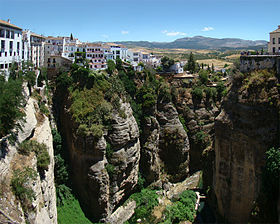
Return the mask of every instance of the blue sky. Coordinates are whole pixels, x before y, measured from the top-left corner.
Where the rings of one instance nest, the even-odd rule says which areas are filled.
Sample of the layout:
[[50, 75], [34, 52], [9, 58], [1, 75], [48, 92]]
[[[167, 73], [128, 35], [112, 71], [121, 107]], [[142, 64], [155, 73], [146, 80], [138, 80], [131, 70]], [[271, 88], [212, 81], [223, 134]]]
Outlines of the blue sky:
[[6, 20], [10, 18], [12, 23], [25, 29], [29, 29], [39, 34], [58, 36], [69, 36], [71, 32], [76, 37], [83, 41], [105, 41], [142, 40], [168, 42], [182, 37], [199, 35], [218, 38], [230, 37], [254, 40], [268, 40], [269, 36], [269, 32], [275, 30], [280, 22], [279, 12], [280, 6], [280, 0], [0, 0], [0, 8], [1, 10], [0, 19]]

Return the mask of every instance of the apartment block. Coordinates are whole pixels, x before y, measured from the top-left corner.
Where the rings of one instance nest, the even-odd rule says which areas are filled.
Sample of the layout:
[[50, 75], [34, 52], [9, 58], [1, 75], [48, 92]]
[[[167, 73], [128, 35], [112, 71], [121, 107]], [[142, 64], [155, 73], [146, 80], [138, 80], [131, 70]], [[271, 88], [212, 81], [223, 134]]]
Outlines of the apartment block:
[[33, 33], [29, 30], [25, 30], [22, 34], [22, 60], [25, 61], [29, 61], [33, 64], [35, 68], [39, 68], [43, 66], [44, 66], [44, 49], [45, 39], [46, 39], [44, 36]]
[[2, 20], [0, 20], [0, 42], [1, 46], [0, 51], [0, 70], [8, 71], [8, 69], [11, 65], [14, 61], [15, 62], [19, 64], [21, 63], [22, 53], [22, 29], [10, 23], [10, 20], [6, 21]]

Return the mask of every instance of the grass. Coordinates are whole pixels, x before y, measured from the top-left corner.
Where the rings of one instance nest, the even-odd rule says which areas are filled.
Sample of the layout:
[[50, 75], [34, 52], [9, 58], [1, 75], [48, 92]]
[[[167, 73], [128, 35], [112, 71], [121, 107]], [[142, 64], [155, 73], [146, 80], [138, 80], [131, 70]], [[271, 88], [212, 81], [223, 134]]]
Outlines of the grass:
[[58, 217], [58, 223], [61, 224], [92, 224], [92, 222], [86, 218], [80, 206], [79, 201], [75, 198], [74, 197], [67, 200], [65, 200], [63, 205], [57, 207]]

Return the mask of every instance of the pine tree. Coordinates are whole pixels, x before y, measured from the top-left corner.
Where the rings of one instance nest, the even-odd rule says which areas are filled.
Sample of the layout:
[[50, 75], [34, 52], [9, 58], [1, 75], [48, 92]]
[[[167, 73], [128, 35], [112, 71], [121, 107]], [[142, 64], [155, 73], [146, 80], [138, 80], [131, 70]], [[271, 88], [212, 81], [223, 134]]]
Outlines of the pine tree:
[[73, 40], [73, 36], [71, 32], [70, 38], [71, 42]]
[[196, 69], [196, 64], [192, 53], [191, 51], [188, 61], [187, 66], [187, 70], [191, 72], [192, 73], [194, 73]]

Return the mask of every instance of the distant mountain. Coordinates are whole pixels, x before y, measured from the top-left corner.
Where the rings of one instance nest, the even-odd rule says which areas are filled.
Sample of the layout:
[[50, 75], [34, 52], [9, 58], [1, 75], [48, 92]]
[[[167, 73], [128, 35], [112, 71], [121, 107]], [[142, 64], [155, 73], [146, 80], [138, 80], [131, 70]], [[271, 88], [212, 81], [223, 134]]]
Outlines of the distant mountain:
[[204, 49], [215, 50], [215, 49], [219, 50], [234, 49], [259, 49], [267, 47], [267, 41], [261, 40], [251, 41], [253, 40], [246, 40], [235, 38], [224, 38], [220, 39], [200, 36], [195, 36], [193, 37], [187, 37], [178, 39], [172, 42], [159, 42], [137, 41], [131, 41], [117, 42], [125, 45], [128, 47], [138, 47], [157, 48], [176, 49], [174, 48], [191, 49]]

